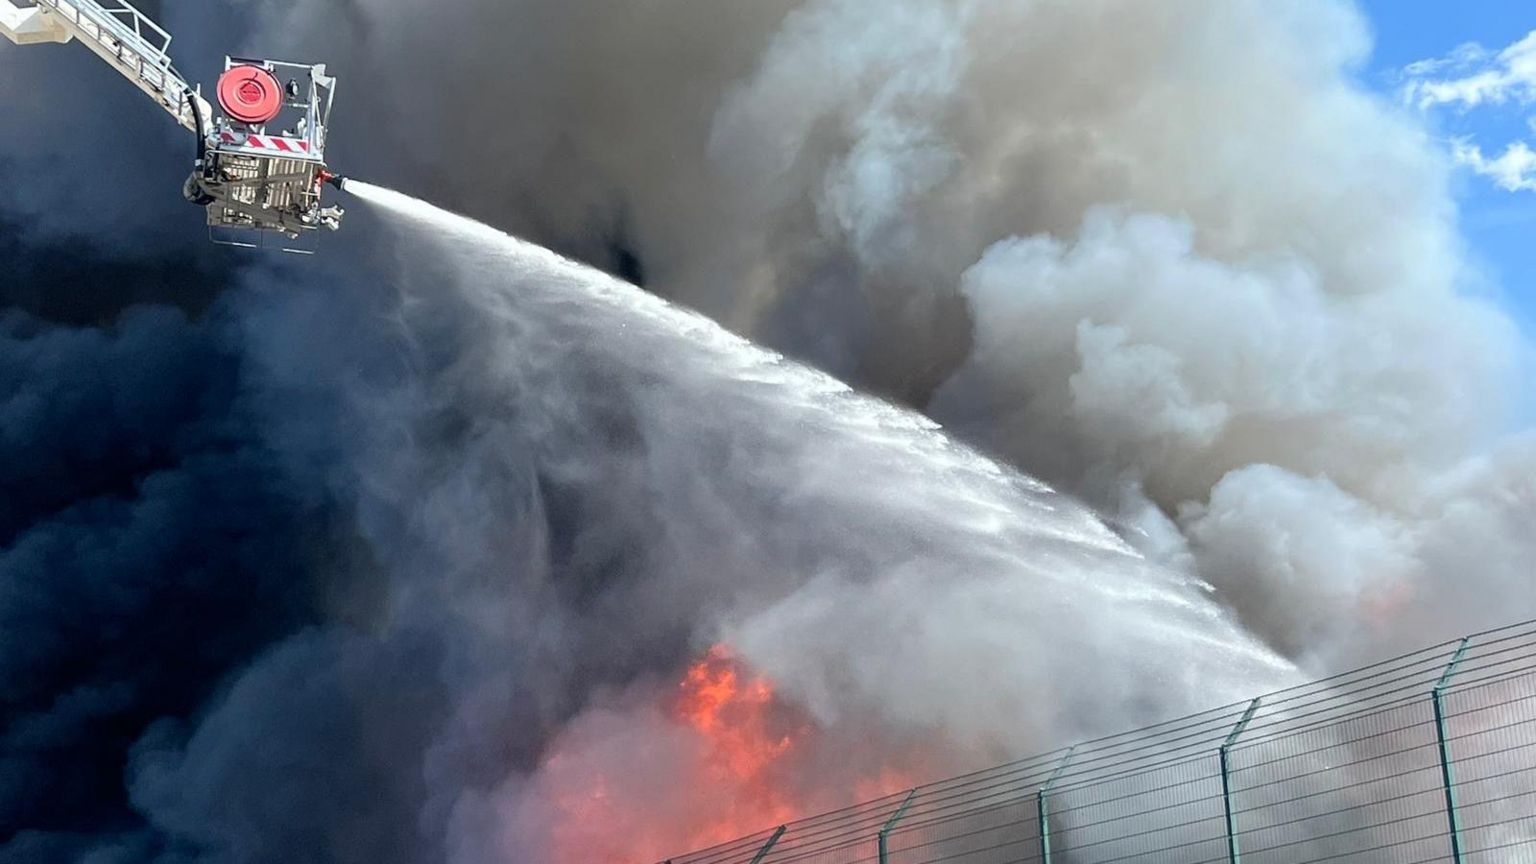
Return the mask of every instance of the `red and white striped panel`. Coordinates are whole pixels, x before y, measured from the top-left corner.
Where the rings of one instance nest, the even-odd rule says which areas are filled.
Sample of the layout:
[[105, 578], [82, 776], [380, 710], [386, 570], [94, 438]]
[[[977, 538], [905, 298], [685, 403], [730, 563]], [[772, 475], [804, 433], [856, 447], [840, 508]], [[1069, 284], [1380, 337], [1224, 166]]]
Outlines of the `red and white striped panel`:
[[309, 154], [310, 146], [307, 141], [300, 139], [252, 134], [244, 134], [226, 130], [221, 133], [221, 143], [249, 148], [255, 150], [266, 150], [281, 153]]

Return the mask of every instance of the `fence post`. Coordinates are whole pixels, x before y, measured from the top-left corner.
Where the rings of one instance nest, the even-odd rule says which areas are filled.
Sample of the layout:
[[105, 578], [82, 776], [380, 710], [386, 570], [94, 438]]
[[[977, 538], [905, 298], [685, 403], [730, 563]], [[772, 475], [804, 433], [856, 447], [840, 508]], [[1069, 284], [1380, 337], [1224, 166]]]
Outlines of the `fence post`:
[[1220, 749], [1219, 754], [1224, 810], [1227, 851], [1229, 864], [1239, 864], [1240, 854], [1237, 827], [1230, 782], [1229, 753], [1254, 716], [1261, 703], [1262, 697], [1252, 700], [1239, 721], [1231, 731]]
[[904, 815], [915, 797], [917, 790], [913, 789], [907, 795], [898, 809], [883, 826], [878, 834], [878, 858], [879, 864], [888, 864], [887, 837]]
[[765, 844], [756, 854], [749, 864], [760, 864], [787, 829], [787, 825], [780, 825], [774, 832]]
[[1037, 792], [1037, 802], [1038, 830], [1042, 864], [1050, 864], [1051, 858], [1049, 823], [1048, 796], [1056, 782], [1067, 767], [1075, 752], [1075, 744], [1065, 754], [1045, 783]]
[[1448, 688], [1466, 652], [1471, 636], [1462, 639], [1458, 647], [1431, 693], [1447, 815], [1449, 825], [1453, 864], [1463, 864], [1463, 854], [1461, 846], [1460, 828], [1451, 755], [1447, 732], [1443, 702], [1444, 691]]

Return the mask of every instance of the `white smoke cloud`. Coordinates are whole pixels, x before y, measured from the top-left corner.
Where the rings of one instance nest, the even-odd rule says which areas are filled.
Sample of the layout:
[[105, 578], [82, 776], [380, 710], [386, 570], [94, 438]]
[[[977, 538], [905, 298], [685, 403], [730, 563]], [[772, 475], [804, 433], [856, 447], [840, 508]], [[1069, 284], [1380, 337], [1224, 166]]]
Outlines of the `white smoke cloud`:
[[[1408, 586], [1420, 575], [1411, 532], [1404, 523], [1336, 487], [1325, 475], [1302, 477], [1272, 466], [1254, 465], [1229, 473], [1212, 491], [1208, 502], [1187, 504], [1180, 516], [1202, 567], [1215, 578], [1258, 629], [1293, 656], [1307, 658], [1315, 645], [1331, 646], [1352, 641], [1358, 633], [1385, 630], [1399, 613]], [[1329, 608], [1350, 611], [1351, 617], [1318, 614]], [[1380, 650], [1369, 636], [1361, 640], [1370, 651]]]
[[[1180, 517], [1195, 567], [1271, 642], [1324, 668], [1380, 650], [1379, 637], [1423, 580], [1442, 580], [1444, 571], [1424, 573], [1416, 551], [1433, 476], [1454, 468], [1498, 436], [1502, 394], [1513, 392], [1522, 350], [1518, 335], [1493, 309], [1449, 292], [1407, 300], [1387, 285], [1375, 296], [1333, 296], [1302, 260], [1269, 260], [1234, 267], [1198, 255], [1190, 225], [1162, 217], [1096, 211], [1089, 216], [1074, 247], [1042, 237], [1001, 242], [967, 275], [964, 288], [977, 313], [976, 352], [954, 383], [957, 400], [981, 391], [1006, 425], [989, 431], [998, 447], [1012, 448], [1026, 464], [1075, 451], [1100, 501], [1127, 483]], [[1486, 588], [1519, 607], [1530, 583], [1497, 569], [1484, 573]], [[1373, 635], [1357, 641], [1362, 620]]]

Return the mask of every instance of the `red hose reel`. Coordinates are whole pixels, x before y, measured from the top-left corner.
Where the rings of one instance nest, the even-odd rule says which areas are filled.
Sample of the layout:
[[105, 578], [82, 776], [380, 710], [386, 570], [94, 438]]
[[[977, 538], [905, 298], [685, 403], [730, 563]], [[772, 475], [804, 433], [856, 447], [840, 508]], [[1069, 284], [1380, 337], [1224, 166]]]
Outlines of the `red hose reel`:
[[219, 79], [216, 86], [218, 101], [226, 114], [231, 120], [248, 125], [262, 125], [276, 117], [283, 109], [284, 97], [282, 86], [273, 74], [260, 66], [250, 65], [236, 65], [227, 70]]

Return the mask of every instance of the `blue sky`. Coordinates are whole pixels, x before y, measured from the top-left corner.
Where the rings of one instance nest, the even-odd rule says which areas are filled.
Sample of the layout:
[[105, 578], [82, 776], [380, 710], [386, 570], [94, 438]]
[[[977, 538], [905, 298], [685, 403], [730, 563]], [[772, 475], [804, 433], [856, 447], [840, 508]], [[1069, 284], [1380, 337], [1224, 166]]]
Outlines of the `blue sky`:
[[[1477, 43], [1495, 53], [1516, 43], [1536, 29], [1536, 3], [1513, 0], [1357, 0], [1371, 22], [1376, 38], [1375, 52], [1365, 78], [1368, 84], [1399, 99], [1403, 82], [1400, 72], [1411, 63], [1449, 56], [1460, 44]], [[1457, 172], [1463, 232], [1481, 264], [1505, 295], [1506, 304], [1520, 319], [1528, 334], [1536, 335], [1536, 191], [1508, 191], [1468, 167]], [[1513, 142], [1524, 141], [1536, 148], [1536, 105], [1513, 98], [1503, 104], [1472, 107], [1444, 103], [1425, 112], [1437, 134], [1445, 137], [1448, 150], [1458, 138], [1478, 145], [1487, 158], [1497, 157]], [[1439, 70], [1440, 78], [1463, 78], [1497, 65], [1496, 60], [1489, 58], [1472, 68]]]

